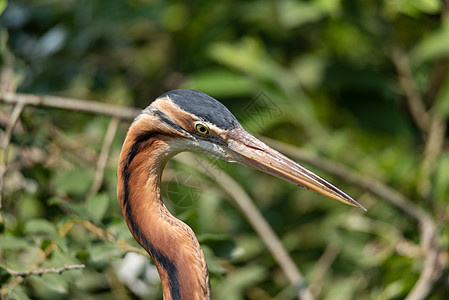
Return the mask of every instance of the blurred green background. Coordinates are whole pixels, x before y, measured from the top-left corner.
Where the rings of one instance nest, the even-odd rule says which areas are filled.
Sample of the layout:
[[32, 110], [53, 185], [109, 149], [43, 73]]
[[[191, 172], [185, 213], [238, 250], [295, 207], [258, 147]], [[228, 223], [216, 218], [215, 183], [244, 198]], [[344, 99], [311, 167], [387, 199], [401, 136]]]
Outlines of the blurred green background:
[[[260, 137], [274, 139], [268, 142], [298, 161], [302, 152], [320, 159], [303, 164], [341, 188], [365, 206], [368, 212], [348, 207], [246, 167], [195, 156], [194, 163], [229, 174], [246, 190], [282, 241], [317, 299], [420, 299], [446, 299], [449, 289], [447, 266], [449, 175], [448, 135], [446, 129], [449, 112], [449, 0], [308, 0], [199, 1], [117, 0], [108, 1], [42, 0], [15, 1], [0, 0], [0, 33], [1, 91], [68, 97], [143, 108], [162, 93], [175, 88], [193, 88], [208, 94], [226, 104], [248, 131]], [[0, 238], [0, 281], [3, 299], [162, 299], [157, 273], [147, 258], [129, 253], [140, 251], [123, 221], [116, 197], [116, 167], [129, 120], [121, 120], [113, 139], [100, 187], [92, 188], [97, 163], [107, 129], [115, 128], [109, 117], [59, 109], [26, 106], [14, 128], [7, 152], [2, 149], [1, 161], [7, 167], [2, 188], [2, 222]], [[297, 294], [277, 262], [214, 176], [197, 170], [178, 160], [171, 160], [164, 175], [164, 193], [168, 208], [196, 232], [208, 260], [214, 299], [297, 299]], [[58, 267], [85, 263], [86, 269], [19, 279], [8, 272]], [[0, 138], [4, 138], [13, 107], [0, 102]], [[336, 172], [319, 168], [319, 161], [338, 163]]]

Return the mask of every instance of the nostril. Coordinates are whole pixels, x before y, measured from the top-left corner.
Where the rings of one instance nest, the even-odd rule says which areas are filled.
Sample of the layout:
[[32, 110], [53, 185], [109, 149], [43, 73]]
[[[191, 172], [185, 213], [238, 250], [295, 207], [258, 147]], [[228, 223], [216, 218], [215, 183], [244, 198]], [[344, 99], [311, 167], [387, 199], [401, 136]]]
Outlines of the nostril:
[[244, 145], [252, 149], [263, 151], [263, 149], [259, 147], [257, 147], [257, 146], [253, 144], [249, 144], [244, 142]]

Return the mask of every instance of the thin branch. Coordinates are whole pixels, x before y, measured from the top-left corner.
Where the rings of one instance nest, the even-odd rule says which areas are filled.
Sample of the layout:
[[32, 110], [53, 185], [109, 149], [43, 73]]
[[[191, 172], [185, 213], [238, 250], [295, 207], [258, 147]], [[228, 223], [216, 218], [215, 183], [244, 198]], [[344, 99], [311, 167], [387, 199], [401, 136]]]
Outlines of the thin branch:
[[419, 226], [421, 245], [423, 251], [424, 261], [423, 267], [419, 278], [417, 282], [406, 298], [408, 300], [414, 300], [425, 299], [428, 295], [435, 282], [441, 278], [447, 268], [447, 255], [443, 250], [439, 237], [437, 227], [432, 218], [428, 213], [405, 196], [399, 192], [377, 180], [367, 176], [363, 176], [342, 165], [323, 158], [319, 158], [296, 147], [274, 140], [263, 138], [280, 150], [284, 153], [315, 166], [356, 185], [363, 189], [368, 191], [389, 203], [417, 222]]
[[430, 123], [430, 118], [428, 113], [426, 110], [424, 102], [418, 89], [416, 86], [411, 69], [410, 63], [407, 56], [398, 48], [394, 48], [391, 55], [392, 61], [395, 67], [399, 77], [399, 82], [402, 89], [405, 94], [410, 112], [413, 119], [418, 126], [422, 132], [427, 133], [429, 129]]
[[81, 219], [75, 216], [74, 215], [74, 220], [81, 225], [91, 232], [96, 235], [100, 238], [109, 242], [119, 245], [122, 250], [132, 252], [148, 257], [148, 253], [141, 248], [138, 248], [131, 245], [127, 244], [125, 240], [121, 239], [117, 239], [114, 235], [107, 231], [101, 228], [86, 220]]
[[61, 274], [65, 271], [80, 269], [84, 269], [85, 265], [84, 264], [76, 265], [70, 265], [66, 264], [64, 267], [56, 268], [44, 268], [36, 270], [24, 271], [23, 272], [12, 270], [7, 268], [7, 271], [13, 276], [22, 277], [24, 278], [28, 276], [34, 275], [41, 276], [45, 274], [51, 274], [49, 273], [57, 274]]
[[[392, 59], [397, 71], [402, 89], [406, 95], [412, 116], [422, 132], [428, 133], [421, 169], [420, 179], [418, 185], [418, 191], [423, 198], [427, 198], [431, 192], [431, 186], [430, 177], [435, 167], [435, 164], [443, 148], [446, 126], [445, 122], [441, 117], [439, 113], [433, 109], [426, 112], [425, 106], [422, 98], [416, 86], [412, 73], [410, 63], [406, 54], [401, 52], [399, 49], [394, 49], [392, 55]], [[410, 300], [418, 300], [425, 299], [430, 293], [434, 285], [442, 276], [447, 267], [447, 253], [444, 251], [439, 239], [438, 230], [435, 223], [430, 215], [410, 201], [406, 204], [415, 212], [421, 210], [418, 220], [420, 228], [420, 233], [421, 245], [424, 256], [423, 266], [418, 280], [405, 299]], [[449, 7], [449, 1], [445, 1], [441, 16], [443, 21], [447, 16], [447, 11]], [[433, 84], [433, 81], [440, 80], [441, 77], [435, 77], [431, 82], [430, 87], [437, 86], [437, 90], [442, 86], [438, 84]], [[436, 95], [437, 91], [430, 91], [430, 95]], [[435, 62], [435, 68], [441, 67]], [[447, 69], [443, 72], [447, 75]]]
[[[444, 58], [438, 58], [433, 63], [432, 71], [431, 72], [426, 95], [433, 104], [432, 108], [428, 110], [429, 116], [429, 133], [427, 138], [421, 166], [421, 170], [420, 179], [418, 185], [418, 190], [423, 198], [428, 198], [431, 194], [431, 182], [430, 178], [435, 170], [435, 166], [440, 154], [442, 152], [446, 130], [446, 123], [444, 118], [438, 110], [439, 101], [445, 101], [438, 95], [447, 80], [448, 72], [448, 60]], [[448, 16], [449, 10], [449, 0], [443, 1], [441, 13], [441, 25], [445, 22]]]
[[124, 251], [132, 252], [148, 257], [148, 253], [140, 247], [138, 248], [128, 244], [124, 239], [119, 239], [115, 237], [112, 233], [102, 228], [95, 225], [91, 222], [87, 220], [82, 219], [67, 208], [61, 205], [58, 206], [65, 212], [73, 218], [69, 221], [71, 224], [75, 223], [80, 225], [101, 239], [117, 245]]
[[2, 197], [4, 181], [4, 177], [6, 172], [7, 164], [8, 148], [11, 138], [12, 131], [20, 116], [26, 104], [21, 103], [17, 103], [13, 110], [9, 121], [2, 137], [0, 141], [0, 223], [2, 220], [2, 216], [1, 212], [2, 208]]
[[340, 247], [333, 244], [328, 244], [325, 250], [318, 261], [317, 261], [311, 273], [310, 278], [310, 287], [315, 295], [319, 295], [323, 287], [324, 279], [330, 268], [333, 263], [341, 251]]
[[[270, 251], [274, 258], [285, 273], [292, 284], [296, 289], [298, 293], [298, 298], [304, 300], [310, 300], [315, 299], [306, 284], [304, 278], [291, 257], [276, 234], [262, 215], [249, 196], [239, 184], [231, 177], [224, 172], [213, 168], [207, 167], [207, 175], [210, 175], [223, 189], [227, 193], [232, 197], [239, 208]], [[195, 163], [191, 155], [185, 154], [182, 157], [177, 155], [176, 159], [189, 166], [204, 171], [204, 165]], [[184, 159], [187, 155], [190, 159]]]
[[441, 19], [444, 21], [447, 17], [449, 14], [449, 0], [445, 0], [443, 6], [442, 12], [441, 15]]
[[91, 196], [97, 193], [101, 186], [103, 181], [105, 166], [106, 168], [107, 161], [112, 143], [116, 133], [120, 120], [118, 117], [113, 117], [110, 122], [107, 130], [97, 162], [94, 181], [87, 195]]
[[427, 299], [434, 285], [444, 274], [447, 267], [447, 254], [440, 244], [437, 230], [433, 221], [428, 219], [420, 224], [420, 233], [424, 255], [424, 260], [422, 269], [418, 280], [404, 300], [418, 300]]
[[[41, 255], [35, 260], [33, 264], [31, 264], [30, 268], [35, 268], [41, 265], [46, 260], [48, 256], [53, 253], [54, 250], [58, 248], [57, 243], [53, 240], [45, 249], [41, 250]], [[2, 299], [8, 299], [8, 292], [12, 290], [23, 282], [24, 277], [16, 277], [5, 286], [1, 288], [1, 295]], [[69, 220], [58, 230], [58, 237], [61, 238], [65, 237], [69, 231], [73, 228], [73, 222]]]
[[418, 184], [418, 190], [422, 197], [426, 198], [430, 195], [431, 191], [431, 184], [430, 179], [433, 172], [435, 168], [435, 165], [443, 149], [444, 141], [446, 130], [446, 126], [445, 122], [441, 117], [439, 113], [433, 111], [432, 114], [431, 124], [430, 125], [428, 138], [426, 142], [421, 168], [422, 173], [420, 177], [421, 179]]
[[29, 94], [10, 93], [8, 92], [0, 91], [0, 101], [11, 104], [21, 103], [26, 105], [37, 106], [42, 106], [63, 109], [74, 111], [79, 111], [96, 114], [106, 115], [116, 117], [125, 120], [132, 120], [142, 111], [139, 109], [104, 103], [93, 101], [84, 100], [53, 96], [44, 96]]

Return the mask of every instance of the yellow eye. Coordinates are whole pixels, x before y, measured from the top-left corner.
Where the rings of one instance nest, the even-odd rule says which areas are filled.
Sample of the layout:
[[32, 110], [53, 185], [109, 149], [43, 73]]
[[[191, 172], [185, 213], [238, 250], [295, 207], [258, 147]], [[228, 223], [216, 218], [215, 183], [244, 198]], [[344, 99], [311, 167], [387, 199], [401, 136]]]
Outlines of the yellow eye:
[[203, 123], [199, 121], [198, 121], [194, 123], [195, 129], [199, 134], [204, 135], [208, 135], [209, 133], [209, 128]]

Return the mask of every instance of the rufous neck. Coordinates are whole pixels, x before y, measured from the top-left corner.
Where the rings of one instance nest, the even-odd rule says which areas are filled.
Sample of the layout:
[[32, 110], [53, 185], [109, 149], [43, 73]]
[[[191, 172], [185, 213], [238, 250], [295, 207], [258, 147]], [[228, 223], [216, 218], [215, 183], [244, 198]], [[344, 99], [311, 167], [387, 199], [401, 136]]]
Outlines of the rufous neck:
[[162, 282], [164, 299], [211, 299], [209, 276], [204, 256], [199, 244], [193, 232], [189, 226], [177, 219], [169, 212], [161, 199], [160, 186], [160, 181], [162, 170], [169, 157], [175, 154], [169, 138], [157, 132], [149, 130], [147, 125], [143, 130], [138, 122], [130, 128], [121, 153], [118, 171], [118, 179], [117, 192], [121, 208], [130, 231], [141, 246], [145, 248], [153, 260], [158, 270]]

